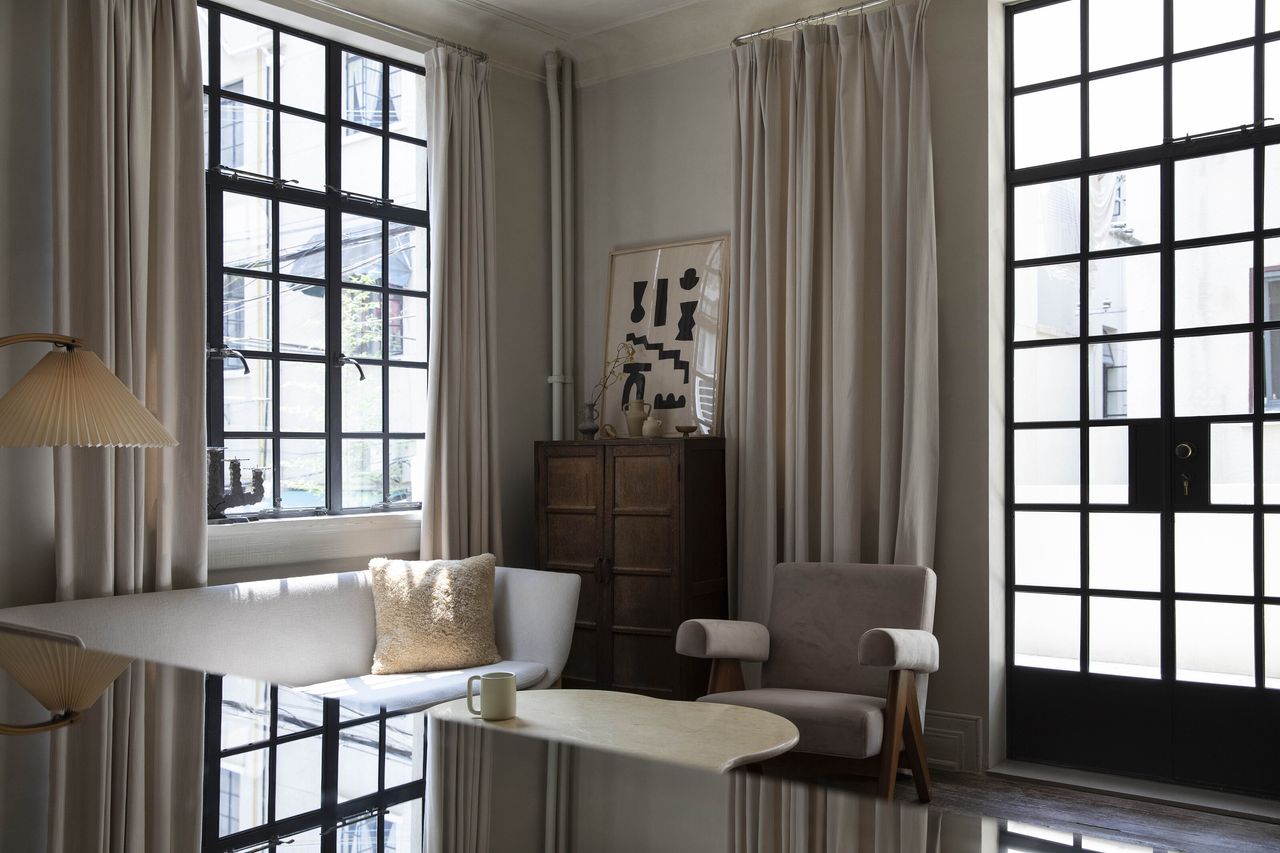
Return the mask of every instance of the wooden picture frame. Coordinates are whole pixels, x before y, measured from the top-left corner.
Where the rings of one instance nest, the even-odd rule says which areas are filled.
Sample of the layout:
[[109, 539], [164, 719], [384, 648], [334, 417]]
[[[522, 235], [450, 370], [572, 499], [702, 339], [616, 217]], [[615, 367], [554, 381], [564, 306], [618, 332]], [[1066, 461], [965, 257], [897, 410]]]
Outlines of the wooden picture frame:
[[729, 298], [729, 236], [720, 236], [611, 252], [604, 343], [604, 364], [613, 359], [621, 342], [630, 342], [637, 348], [634, 363], [623, 367], [624, 375], [604, 392], [600, 405], [600, 424], [612, 426], [619, 436], [630, 435], [622, 407], [628, 400], [640, 399], [652, 406], [652, 416], [662, 420], [663, 435], [676, 435], [676, 426], [693, 425], [699, 435], [720, 435], [722, 427], [723, 382]]

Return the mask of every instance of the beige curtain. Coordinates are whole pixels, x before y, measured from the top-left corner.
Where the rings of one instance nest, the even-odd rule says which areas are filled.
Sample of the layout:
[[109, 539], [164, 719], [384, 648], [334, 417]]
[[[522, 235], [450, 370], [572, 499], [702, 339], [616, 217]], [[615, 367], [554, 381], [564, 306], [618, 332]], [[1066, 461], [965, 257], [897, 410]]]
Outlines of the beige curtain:
[[495, 207], [488, 64], [467, 54], [441, 46], [424, 55], [426, 73], [431, 255], [430, 340], [421, 557], [425, 559], [458, 558], [488, 552], [502, 558], [497, 444]]
[[[55, 454], [57, 598], [70, 599], [204, 585], [206, 577], [204, 386], [205, 258], [201, 70], [195, 0], [54, 0], [53, 27], [54, 330], [82, 337], [179, 440], [179, 447], [157, 450], [59, 449]], [[197, 849], [200, 817], [202, 684], [199, 675], [180, 676], [135, 664], [80, 722], [52, 737], [50, 851], [127, 851]]]
[[738, 572], [738, 615], [762, 620], [768, 612], [771, 566], [786, 559], [932, 564], [938, 463], [937, 279], [929, 102], [924, 46], [925, 0], [895, 3], [885, 11], [842, 18], [833, 26], [808, 26], [796, 31], [791, 42], [764, 39], [735, 48], [733, 75], [736, 117], [734, 250], [736, 254], [725, 426], [733, 448], [730, 495], [737, 498], [736, 529], [730, 539]]

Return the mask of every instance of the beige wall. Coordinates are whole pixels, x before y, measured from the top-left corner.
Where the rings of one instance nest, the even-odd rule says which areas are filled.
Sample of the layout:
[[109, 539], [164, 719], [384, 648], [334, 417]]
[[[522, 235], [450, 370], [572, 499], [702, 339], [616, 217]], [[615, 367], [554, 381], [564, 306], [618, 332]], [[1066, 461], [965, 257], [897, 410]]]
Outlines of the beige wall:
[[[983, 761], [984, 739], [999, 749], [1000, 675], [1003, 633], [1002, 594], [990, 566], [1002, 564], [1001, 537], [990, 532], [1001, 516], [989, 506], [989, 482], [1000, 483], [1002, 434], [989, 413], [989, 380], [999, 380], [999, 332], [989, 320], [1002, 314], [1002, 301], [990, 299], [992, 242], [1003, 231], [1002, 219], [989, 215], [990, 189], [1003, 181], [1000, 164], [989, 166], [989, 85], [999, 98], [1000, 75], [988, 77], [989, 12], [999, 21], [998, 0], [933, 0], [929, 15], [927, 47], [933, 98], [933, 128], [938, 230], [942, 457], [936, 569], [939, 575], [937, 630], [942, 649], [943, 670], [931, 680], [930, 707], [934, 724], [964, 732], [964, 751]], [[578, 388], [587, 388], [599, 378], [609, 251], [617, 248], [729, 232], [732, 216], [730, 58], [727, 50], [587, 86], [581, 90], [580, 208], [581, 212]]]

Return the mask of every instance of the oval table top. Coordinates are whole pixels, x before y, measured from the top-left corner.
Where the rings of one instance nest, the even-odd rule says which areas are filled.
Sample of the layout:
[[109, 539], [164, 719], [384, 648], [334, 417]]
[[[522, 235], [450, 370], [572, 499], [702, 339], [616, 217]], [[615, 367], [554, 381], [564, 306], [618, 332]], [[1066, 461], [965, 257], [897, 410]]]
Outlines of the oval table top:
[[517, 694], [517, 717], [501, 721], [485, 721], [469, 712], [465, 698], [430, 707], [428, 716], [439, 721], [484, 726], [554, 741], [723, 772], [785, 753], [799, 742], [796, 725], [778, 715], [757, 709], [723, 704], [666, 700], [635, 694], [601, 690], [550, 689], [522, 691]]

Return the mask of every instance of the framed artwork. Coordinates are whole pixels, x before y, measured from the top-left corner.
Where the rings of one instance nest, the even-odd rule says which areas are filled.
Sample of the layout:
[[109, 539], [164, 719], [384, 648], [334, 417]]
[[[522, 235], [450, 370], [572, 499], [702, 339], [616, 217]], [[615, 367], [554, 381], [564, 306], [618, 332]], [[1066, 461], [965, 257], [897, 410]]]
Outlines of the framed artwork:
[[613, 358], [620, 343], [627, 342], [635, 346], [635, 360], [623, 366], [621, 380], [606, 389], [600, 404], [600, 424], [613, 426], [619, 436], [629, 435], [622, 406], [636, 399], [651, 405], [653, 417], [662, 420], [662, 434], [674, 435], [678, 426], [695, 426], [697, 434], [720, 434], [721, 384], [725, 354], [728, 295], [729, 237], [719, 237], [643, 248], [611, 252], [604, 362]]

